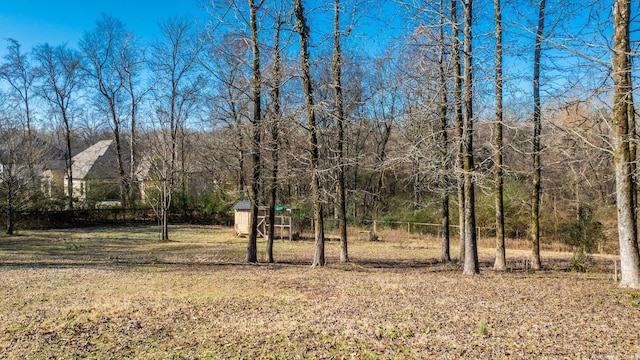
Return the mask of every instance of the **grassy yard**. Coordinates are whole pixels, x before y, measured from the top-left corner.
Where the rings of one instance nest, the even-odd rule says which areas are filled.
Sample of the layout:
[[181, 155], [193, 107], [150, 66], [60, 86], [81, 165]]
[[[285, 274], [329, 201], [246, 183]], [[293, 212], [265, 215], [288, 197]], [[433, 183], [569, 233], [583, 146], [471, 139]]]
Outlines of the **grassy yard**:
[[[93, 358], [104, 359], [197, 359], [321, 359], [468, 358], [594, 358], [631, 359], [640, 354], [640, 292], [618, 288], [612, 280], [613, 257], [596, 256], [587, 273], [569, 272], [571, 253], [543, 252], [544, 271], [533, 273], [524, 270], [523, 263], [527, 250], [508, 250], [510, 272], [498, 273], [491, 270], [493, 249], [480, 249], [482, 275], [473, 277], [463, 276], [458, 265], [438, 263], [440, 244], [434, 239], [387, 233], [380, 242], [365, 242], [353, 234], [349, 247], [352, 264], [338, 264], [339, 243], [327, 243], [327, 267], [310, 268], [313, 244], [309, 241], [275, 241], [275, 256], [278, 264], [245, 264], [246, 239], [234, 238], [230, 228], [191, 226], [171, 227], [172, 242], [159, 242], [156, 227], [131, 227], [22, 232], [16, 237], [0, 236], [0, 354], [7, 359]], [[264, 257], [264, 243], [259, 242], [260, 259]]]

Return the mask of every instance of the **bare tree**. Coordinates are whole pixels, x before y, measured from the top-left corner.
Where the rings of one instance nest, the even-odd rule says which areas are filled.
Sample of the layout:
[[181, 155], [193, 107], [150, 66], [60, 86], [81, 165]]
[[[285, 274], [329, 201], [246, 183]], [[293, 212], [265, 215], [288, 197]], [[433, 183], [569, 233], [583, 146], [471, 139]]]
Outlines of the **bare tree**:
[[633, 176], [631, 169], [630, 136], [632, 131], [629, 126], [630, 96], [633, 90], [631, 81], [630, 40], [629, 30], [631, 10], [631, 0], [615, 0], [614, 5], [613, 73], [614, 87], [612, 140], [614, 149], [614, 163], [616, 183], [616, 200], [618, 212], [618, 231], [620, 250], [621, 272], [622, 277], [620, 287], [640, 288], [640, 256], [637, 235], [637, 220], [633, 201], [634, 195]]
[[395, 66], [394, 59], [390, 56], [380, 56], [374, 59], [375, 68], [366, 81], [368, 88], [369, 103], [367, 107], [371, 108], [365, 115], [371, 119], [368, 138], [373, 141], [372, 155], [376, 162], [370, 165], [371, 171], [367, 185], [366, 193], [371, 194], [370, 201], [364, 201], [364, 206], [375, 209], [376, 214], [379, 210], [379, 206], [384, 198], [385, 177], [388, 167], [386, 163], [388, 162], [389, 147], [392, 133], [397, 126], [398, 118], [402, 110], [402, 98], [397, 90], [401, 81], [393, 70]]
[[311, 156], [310, 166], [311, 178], [311, 187], [312, 199], [315, 240], [315, 251], [312, 266], [325, 266], [324, 245], [324, 237], [323, 208], [320, 195], [320, 185], [317, 166], [319, 158], [318, 139], [314, 106], [313, 91], [310, 67], [309, 42], [310, 36], [305, 13], [302, 5], [301, 0], [294, 0], [293, 4], [296, 22], [296, 29], [299, 35], [300, 45], [300, 60], [307, 121], [307, 128], [309, 136], [308, 145]]
[[464, 16], [464, 109], [464, 126], [463, 133], [464, 155], [463, 172], [464, 170], [464, 213], [465, 219], [464, 223], [465, 235], [465, 253], [463, 273], [467, 275], [479, 274], [479, 266], [477, 248], [475, 208], [475, 191], [473, 141], [473, 85], [472, 40], [472, 10], [473, 0], [463, 0]]
[[462, 80], [461, 61], [459, 37], [459, 25], [457, 17], [457, 0], [451, 0], [450, 12], [452, 31], [452, 63], [454, 75], [454, 103], [456, 118], [456, 130], [459, 143], [457, 162], [456, 162], [458, 171], [457, 182], [457, 189], [459, 221], [459, 236], [460, 250], [459, 261], [463, 262], [465, 258], [465, 212], [464, 210], [465, 198], [463, 172], [464, 152], [462, 137], [463, 138], [464, 119], [463, 112], [462, 89]]
[[338, 165], [337, 170], [338, 174], [337, 195], [340, 241], [341, 243], [340, 262], [344, 263], [349, 261], [348, 252], [346, 205], [345, 178], [345, 170], [346, 166], [344, 156], [345, 128], [344, 96], [342, 90], [342, 50], [340, 44], [341, 33], [340, 28], [340, 0], [334, 0], [334, 28], [333, 61], [332, 66], [333, 70], [335, 113], [336, 123], [337, 121], [338, 136], [337, 140], [338, 144]]
[[128, 197], [130, 201], [134, 201], [136, 197], [138, 158], [137, 152], [138, 122], [138, 112], [143, 100], [152, 88], [150, 84], [146, 84], [140, 80], [146, 64], [146, 59], [140, 43], [137, 37], [132, 32], [127, 32], [124, 40], [124, 44], [121, 49], [120, 57], [123, 67], [120, 76], [124, 76], [124, 90], [128, 99], [128, 107], [129, 127], [130, 131], [129, 138], [129, 149], [130, 153], [129, 164], [129, 180], [128, 178], [129, 192]]
[[63, 45], [55, 47], [46, 44], [36, 46], [33, 52], [40, 76], [39, 93], [48, 103], [54, 116], [59, 120], [63, 127], [66, 157], [67, 183], [68, 209], [73, 210], [73, 177], [71, 155], [72, 157], [72, 147], [71, 142], [73, 123], [73, 108], [75, 99], [81, 83], [81, 58], [78, 52]]
[[262, 4], [262, 0], [258, 3], [254, 0], [249, 0], [250, 18], [252, 61], [252, 101], [253, 105], [252, 128], [252, 167], [251, 200], [250, 229], [247, 248], [247, 262], [257, 262], [257, 246], [258, 224], [258, 217], [260, 198], [261, 164], [260, 162], [261, 150], [261, 122], [262, 118], [261, 101], [261, 91], [262, 79], [260, 65], [260, 49], [258, 41], [258, 37], [257, 12]]
[[0, 77], [8, 83], [11, 89], [11, 93], [19, 105], [17, 106], [22, 109], [20, 118], [24, 120], [27, 133], [30, 137], [32, 134], [33, 118], [32, 101], [34, 83], [37, 76], [37, 71], [31, 65], [27, 55], [21, 52], [21, 45], [16, 39], [7, 39], [8, 43], [7, 49], [7, 53], [4, 57], [5, 62], [0, 67]]
[[85, 32], [80, 42], [80, 46], [86, 60], [86, 70], [87, 76], [91, 81], [92, 88], [97, 91], [96, 102], [97, 107], [106, 115], [110, 123], [114, 140], [118, 173], [120, 180], [120, 199], [123, 206], [129, 206], [129, 200], [131, 180], [127, 173], [124, 162], [126, 157], [123, 145], [123, 130], [125, 118], [124, 113], [127, 109], [124, 105], [126, 87], [131, 80], [126, 71], [128, 64], [124, 62], [123, 55], [127, 53], [128, 35], [124, 25], [121, 21], [104, 14], [92, 31]]
[[11, 120], [11, 111], [5, 113], [3, 110], [0, 114], [0, 201], [3, 200], [0, 204], [3, 205], [6, 218], [6, 233], [13, 236], [15, 227], [14, 222], [15, 212], [29, 202], [27, 194], [32, 173], [31, 163], [27, 160], [33, 155], [33, 149], [30, 148], [31, 144], [30, 137], [21, 125]]
[[495, 270], [506, 271], [506, 264], [504, 212], [503, 187], [504, 182], [503, 175], [503, 90], [502, 58], [503, 56], [502, 39], [502, 6], [500, 0], [494, 0], [495, 43], [495, 140], [494, 181], [495, 203], [496, 229], [496, 256], [494, 266]]
[[540, 157], [541, 147], [540, 143], [541, 121], [540, 82], [540, 66], [545, 14], [545, 6], [546, 0], [540, 0], [534, 54], [533, 94], [534, 106], [533, 121], [534, 129], [532, 141], [533, 147], [532, 153], [533, 161], [533, 178], [531, 219], [532, 253], [532, 269], [538, 269], [542, 268], [540, 256], [540, 219], [539, 219], [541, 195], [541, 162]]
[[[33, 130], [34, 120], [34, 86], [38, 75], [37, 70], [31, 65], [28, 55], [21, 52], [19, 42], [13, 39], [7, 39], [7, 53], [4, 57], [4, 61], [0, 66], [0, 78], [8, 84], [8, 112], [14, 119], [21, 122], [19, 129], [25, 134], [14, 133], [12, 136], [22, 139], [20, 143], [20, 165], [28, 168], [28, 184], [21, 184], [20, 188], [22, 197], [32, 197], [40, 192], [40, 184], [36, 170], [39, 158]], [[12, 232], [13, 222], [13, 216], [7, 216], [8, 232]], [[16, 199], [10, 196], [8, 204], [7, 211], [13, 208]], [[11, 138], [7, 141], [8, 145], [14, 143], [15, 138]], [[12, 182], [12, 176], [6, 180], [6, 186]], [[10, 159], [13, 152], [9, 151], [6, 155]], [[12, 129], [17, 129], [17, 124], [13, 123]], [[29, 188], [30, 191], [23, 191], [23, 188]], [[13, 175], [12, 170], [7, 174]], [[11, 194], [11, 190], [6, 193]]]
[[450, 191], [449, 188], [449, 157], [448, 120], [447, 116], [448, 110], [447, 81], [445, 61], [446, 48], [444, 34], [445, 15], [444, 12], [444, 1], [440, 1], [439, 14], [439, 32], [438, 45], [439, 49], [438, 60], [439, 90], [440, 94], [439, 107], [440, 129], [439, 127], [440, 138], [439, 142], [440, 146], [440, 190], [442, 191], [441, 200], [441, 242], [442, 246], [441, 259], [444, 263], [451, 261], [450, 252], [450, 234], [449, 229], [450, 225], [449, 202]]
[[152, 161], [153, 164], [161, 163], [161, 200], [159, 205], [160, 211], [162, 241], [169, 240], [168, 228], [169, 214], [173, 193], [180, 180], [185, 181], [186, 174], [182, 171], [182, 178], [177, 177], [185, 165], [184, 132], [185, 123], [198, 104], [199, 91], [204, 87], [204, 78], [200, 75], [197, 61], [201, 46], [191, 24], [186, 19], [172, 19], [161, 25], [163, 40], [153, 44], [153, 59], [151, 63], [152, 68], [158, 78], [155, 104], [160, 136], [155, 137], [160, 141], [161, 150], [157, 152], [161, 158], [157, 161]]
[[282, 57], [281, 42], [280, 38], [281, 34], [281, 28], [284, 23], [279, 12], [277, 12], [275, 21], [276, 23], [273, 48], [273, 75], [271, 91], [272, 110], [271, 131], [272, 151], [271, 149], [272, 163], [271, 182], [269, 212], [269, 225], [266, 253], [266, 261], [270, 263], [274, 263], [273, 247], [275, 232], [275, 216], [278, 186], [279, 156], [280, 147], [279, 142], [281, 113], [280, 94], [280, 89], [282, 85]]
[[217, 41], [210, 35], [209, 41], [213, 44], [219, 42], [218, 46], [208, 46], [201, 62], [209, 75], [215, 77], [217, 86], [215, 94], [211, 100], [211, 116], [214, 123], [226, 124], [229, 129], [235, 134], [228, 139], [232, 142], [231, 147], [234, 151], [228, 165], [236, 175], [234, 182], [237, 186], [236, 189], [240, 192], [244, 192], [247, 184], [245, 173], [245, 162], [247, 155], [245, 120], [249, 111], [250, 101], [246, 95], [249, 91], [250, 82], [244, 71], [245, 54], [248, 50], [248, 45], [244, 38], [244, 34], [229, 33], [222, 36], [221, 40]]

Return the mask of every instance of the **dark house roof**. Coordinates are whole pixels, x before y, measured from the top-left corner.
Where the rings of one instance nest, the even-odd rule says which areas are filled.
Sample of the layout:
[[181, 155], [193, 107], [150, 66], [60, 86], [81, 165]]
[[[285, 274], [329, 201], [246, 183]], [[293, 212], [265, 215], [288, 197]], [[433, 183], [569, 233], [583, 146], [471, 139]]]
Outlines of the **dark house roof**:
[[35, 135], [22, 137], [17, 144], [13, 144], [14, 148], [12, 150], [10, 144], [0, 144], [0, 157], [7, 157], [11, 151], [15, 157], [19, 165], [26, 165], [30, 160], [34, 162], [34, 165], [41, 170], [56, 170], [65, 168], [65, 153], [61, 150], [47, 141]]

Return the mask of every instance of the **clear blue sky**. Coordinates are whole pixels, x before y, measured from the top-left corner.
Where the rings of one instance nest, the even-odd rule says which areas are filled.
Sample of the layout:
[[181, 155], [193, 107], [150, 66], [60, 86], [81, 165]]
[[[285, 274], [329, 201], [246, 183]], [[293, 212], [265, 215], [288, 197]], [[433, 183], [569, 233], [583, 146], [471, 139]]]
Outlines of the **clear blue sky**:
[[[151, 39], [157, 35], [157, 24], [173, 16], [194, 16], [201, 12], [202, 0], [51, 0], [0, 0], [0, 39], [13, 38], [19, 41], [23, 46], [23, 51], [28, 51], [36, 45], [47, 42], [53, 45], [67, 43], [74, 48], [84, 31], [92, 29], [103, 12], [123, 21], [130, 30], [146, 39]], [[0, 44], [0, 54], [4, 53], [4, 40]]]
[[[75, 48], [84, 31], [92, 30], [103, 12], [123, 21], [128, 29], [147, 40], [153, 39], [158, 33], [158, 23], [174, 16], [199, 17], [206, 16], [205, 6], [209, 0], [0, 0], [0, 58], [5, 52], [6, 43], [2, 39], [13, 38], [19, 41], [24, 52], [30, 51], [34, 46], [47, 42], [54, 46], [66, 43]], [[370, 41], [384, 43], [391, 36], [398, 33], [399, 20], [397, 3], [382, 0], [377, 7], [366, 8], [366, 17], [360, 18], [356, 27], [355, 34], [377, 34]], [[315, 36], [325, 36], [332, 31], [332, 2], [320, 5], [314, 0], [305, 0], [306, 11], [312, 10], [312, 25]], [[358, 11], [359, 16], [365, 15], [360, 7]], [[353, 8], [345, 8], [348, 14]], [[382, 46], [369, 42], [370, 46]], [[327, 13], [319, 16], [321, 12]]]

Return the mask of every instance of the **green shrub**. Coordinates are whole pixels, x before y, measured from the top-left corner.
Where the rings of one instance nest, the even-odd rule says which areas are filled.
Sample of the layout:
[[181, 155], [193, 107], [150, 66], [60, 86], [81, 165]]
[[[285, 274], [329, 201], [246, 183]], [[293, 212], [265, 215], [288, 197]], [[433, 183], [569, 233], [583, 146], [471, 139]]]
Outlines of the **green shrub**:
[[559, 229], [559, 234], [564, 242], [572, 247], [576, 251], [580, 251], [590, 253], [597, 249], [598, 245], [605, 240], [604, 228], [602, 224], [594, 219], [593, 212], [591, 208], [585, 207], [579, 209], [578, 217], [572, 221], [567, 221], [562, 224]]

